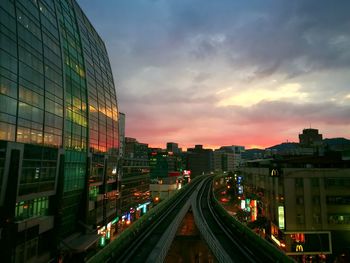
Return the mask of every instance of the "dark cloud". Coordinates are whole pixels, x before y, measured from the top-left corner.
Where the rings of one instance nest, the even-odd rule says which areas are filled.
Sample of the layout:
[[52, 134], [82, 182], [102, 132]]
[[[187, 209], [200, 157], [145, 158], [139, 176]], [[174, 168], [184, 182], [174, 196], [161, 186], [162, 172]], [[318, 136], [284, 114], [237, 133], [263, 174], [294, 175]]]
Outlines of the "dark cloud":
[[[238, 68], [256, 66], [256, 71], [250, 76], [251, 80], [269, 76], [276, 72], [282, 73], [289, 79], [317, 70], [345, 68], [350, 65], [350, 14], [350, 2], [345, 0], [334, 3], [329, 1], [273, 1], [242, 1], [201, 1], [197, 0], [185, 1], [145, 1], [140, 0], [132, 1], [108, 1], [103, 5], [84, 0], [79, 0], [82, 6], [91, 16], [106, 42], [118, 49], [112, 51], [114, 60], [113, 64], [122, 74], [126, 72], [135, 71], [145, 66], [167, 66], [173, 63], [186, 63], [186, 60], [179, 61], [179, 52], [186, 52], [190, 54], [189, 58], [217, 60], [220, 54], [225, 57], [234, 68]], [[226, 37], [224, 43], [217, 44], [210, 40], [211, 36], [219, 33]], [[188, 40], [197, 36], [202, 36], [190, 46]]]
[[[344, 46], [350, 47], [350, 41], [342, 41], [343, 48], [340, 48], [333, 42], [341, 36], [345, 39], [349, 40], [350, 33], [348, 30], [350, 23], [350, 16], [346, 10], [349, 10], [350, 2], [342, 1], [336, 5], [326, 1], [283, 1], [283, 5], [274, 3], [269, 5], [269, 10], [265, 10], [263, 14], [256, 15], [256, 19], [252, 19], [243, 24], [235, 31], [231, 33], [228, 45], [234, 50], [240, 50], [240, 59], [239, 64], [243, 63], [247, 65], [254, 64], [258, 65], [260, 71], [271, 74], [278, 70], [290, 77], [294, 77], [298, 75], [321, 69], [327, 69], [347, 67], [350, 65], [350, 58], [348, 50]], [[296, 63], [301, 57], [304, 61], [303, 65]], [[256, 77], [261, 77], [258, 73]]]
[[[290, 65], [293, 60], [301, 57], [305, 58], [312, 69], [346, 67], [350, 65], [350, 57], [349, 53], [350, 41], [345, 37], [350, 37], [349, 29], [350, 25], [350, 1], [339, 1], [335, 3], [328, 1], [264, 1], [264, 5], [258, 1], [201, 1], [197, 0], [187, 1], [123, 1], [113, 2], [109, 1], [103, 5], [80, 0], [80, 3], [87, 12], [92, 14], [96, 26], [103, 35], [104, 39], [108, 42], [115, 37], [118, 41], [126, 43], [129, 48], [129, 55], [145, 59], [144, 63], [150, 65], [163, 65], [169, 63], [171, 58], [176, 58], [178, 49], [186, 49], [187, 39], [199, 35], [203, 36], [221, 33], [226, 36], [225, 45], [215, 45], [204, 37], [196, 43], [196, 49], [189, 49], [197, 58], [209, 57], [215, 57], [218, 49], [225, 49], [228, 59], [231, 52], [235, 54], [232, 63], [239, 66], [255, 64], [259, 68], [257, 73], [262, 72], [272, 73], [279, 68], [288, 75], [293, 76], [304, 73], [297, 65]], [[239, 56], [238, 61], [236, 56], [237, 52]], [[105, 14], [101, 18], [100, 13]], [[339, 38], [344, 40], [337, 42]]]
[[[350, 1], [302, 0], [290, 1], [262, 0], [244, 1], [220, 0], [131, 0], [106, 1], [102, 4], [96, 1], [77, 0], [106, 43], [114, 73], [120, 109], [127, 114], [127, 130], [130, 136], [139, 137], [145, 141], [155, 143], [173, 138], [186, 142], [229, 144], [239, 137], [242, 144], [267, 143], [277, 143], [281, 135], [288, 138], [297, 134], [301, 129], [311, 123], [333, 133], [349, 126], [350, 108], [345, 104], [344, 97], [349, 93], [350, 73]], [[280, 87], [287, 83], [299, 83], [301, 91], [308, 96], [306, 101], [263, 101], [251, 107], [230, 106], [226, 107], [216, 107], [220, 98], [216, 92], [229, 88], [233, 92], [221, 93], [230, 96], [261, 84], [261, 88], [278, 90], [278, 85], [265, 87], [266, 83], [276, 78]]]
[[148, 91], [143, 94], [141, 93], [137, 94], [131, 93], [127, 90], [122, 90], [118, 93], [124, 98], [122, 103], [129, 104], [149, 105], [154, 104], [162, 106], [164, 105], [169, 106], [183, 106], [183, 104], [193, 104], [210, 105], [214, 104], [219, 101], [215, 96], [206, 94], [200, 91], [208, 89], [203, 85], [191, 85], [181, 90], [174, 88], [161, 88], [153, 90]]
[[350, 125], [350, 119], [347, 117], [350, 116], [350, 105], [340, 105], [336, 103], [329, 102], [323, 103], [317, 103], [301, 104], [289, 102], [271, 101], [273, 102], [261, 102], [247, 109], [240, 107], [227, 107], [226, 111], [233, 110], [237, 116], [240, 116], [240, 121], [259, 123], [271, 123], [272, 121], [280, 124], [285, 123], [289, 123], [300, 124], [304, 122], [319, 123], [335, 125]]

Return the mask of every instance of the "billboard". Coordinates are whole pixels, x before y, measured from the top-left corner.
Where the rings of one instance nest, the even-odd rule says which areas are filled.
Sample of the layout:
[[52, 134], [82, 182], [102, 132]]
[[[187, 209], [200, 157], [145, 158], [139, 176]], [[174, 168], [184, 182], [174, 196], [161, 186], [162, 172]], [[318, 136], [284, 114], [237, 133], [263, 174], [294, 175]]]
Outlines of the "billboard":
[[300, 255], [304, 254], [308, 255], [319, 254], [331, 254], [332, 252], [331, 239], [331, 235], [329, 231], [311, 231], [309, 232], [285, 232], [286, 254], [289, 255]]

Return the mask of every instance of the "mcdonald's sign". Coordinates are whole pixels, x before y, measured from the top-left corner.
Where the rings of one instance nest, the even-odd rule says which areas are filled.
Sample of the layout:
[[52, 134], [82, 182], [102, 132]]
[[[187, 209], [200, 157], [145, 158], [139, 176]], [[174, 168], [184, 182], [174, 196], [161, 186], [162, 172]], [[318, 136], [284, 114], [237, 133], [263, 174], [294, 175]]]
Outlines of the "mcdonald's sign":
[[271, 172], [271, 176], [274, 177], [279, 176], [279, 173], [277, 169], [272, 169]]
[[307, 255], [328, 254], [332, 254], [331, 235], [330, 231], [306, 231], [302, 232], [284, 232], [284, 238], [286, 245], [286, 251], [285, 249], [287, 255], [299, 255], [303, 254]]
[[269, 173], [270, 177], [280, 177], [282, 174], [282, 169], [280, 168], [272, 167], [269, 169]]
[[303, 246], [301, 244], [297, 244], [299, 245], [296, 245], [295, 251], [298, 252], [303, 252]]

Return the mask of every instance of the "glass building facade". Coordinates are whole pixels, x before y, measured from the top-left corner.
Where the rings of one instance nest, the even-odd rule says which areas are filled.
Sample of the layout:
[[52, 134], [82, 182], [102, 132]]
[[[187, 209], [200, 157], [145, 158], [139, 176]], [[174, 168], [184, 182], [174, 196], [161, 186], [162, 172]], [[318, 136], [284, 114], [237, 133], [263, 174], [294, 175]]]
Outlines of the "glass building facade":
[[7, 249], [5, 254], [6, 262], [45, 262], [57, 256], [62, 246], [61, 241], [76, 233], [85, 233], [107, 223], [116, 217], [118, 151], [119, 143], [117, 98], [111, 69], [105, 45], [75, 0], [0, 0], [0, 223], [1, 233], [0, 246]]

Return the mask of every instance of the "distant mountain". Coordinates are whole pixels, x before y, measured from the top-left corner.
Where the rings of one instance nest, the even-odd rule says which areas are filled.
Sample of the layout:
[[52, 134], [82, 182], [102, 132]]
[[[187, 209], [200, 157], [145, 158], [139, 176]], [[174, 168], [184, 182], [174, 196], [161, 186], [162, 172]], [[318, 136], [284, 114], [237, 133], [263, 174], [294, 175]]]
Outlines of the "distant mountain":
[[[286, 142], [269, 147], [265, 149], [246, 149], [244, 153], [242, 153], [242, 159], [256, 159], [263, 158], [272, 154], [276, 153], [281, 154], [293, 154], [297, 153], [301, 150], [299, 143], [293, 142]], [[350, 150], [350, 140], [345, 138], [327, 138], [323, 140], [325, 146], [330, 150], [335, 151], [339, 151]]]
[[350, 140], [345, 138], [327, 138], [323, 140], [325, 144], [329, 145], [330, 146], [335, 146], [344, 145], [349, 146], [350, 144]]
[[245, 149], [245, 152], [256, 153], [261, 153], [265, 151], [264, 149], [257, 148], [254, 148], [250, 149]]
[[327, 138], [323, 140], [325, 144], [326, 145], [330, 148], [328, 149], [341, 151], [346, 150], [350, 150], [350, 140], [349, 140], [345, 138]]
[[256, 148], [252, 148], [254, 149], [247, 149], [243, 152], [241, 154], [242, 158], [245, 159], [256, 159], [263, 158], [264, 156], [265, 150]]
[[[326, 145], [331, 149], [340, 149], [349, 148], [350, 146], [350, 140], [349, 140], [345, 138], [327, 138], [323, 140], [324, 144]], [[299, 143], [292, 142], [288, 143], [290, 142], [286, 143], [283, 143], [266, 148], [266, 150], [277, 150], [278, 152], [282, 152], [289, 151], [295, 149], [299, 147]]]
[[276, 151], [281, 152], [291, 150], [299, 147], [299, 143], [291, 142], [286, 142], [288, 143], [283, 143], [266, 148], [266, 150], [278, 150]]

